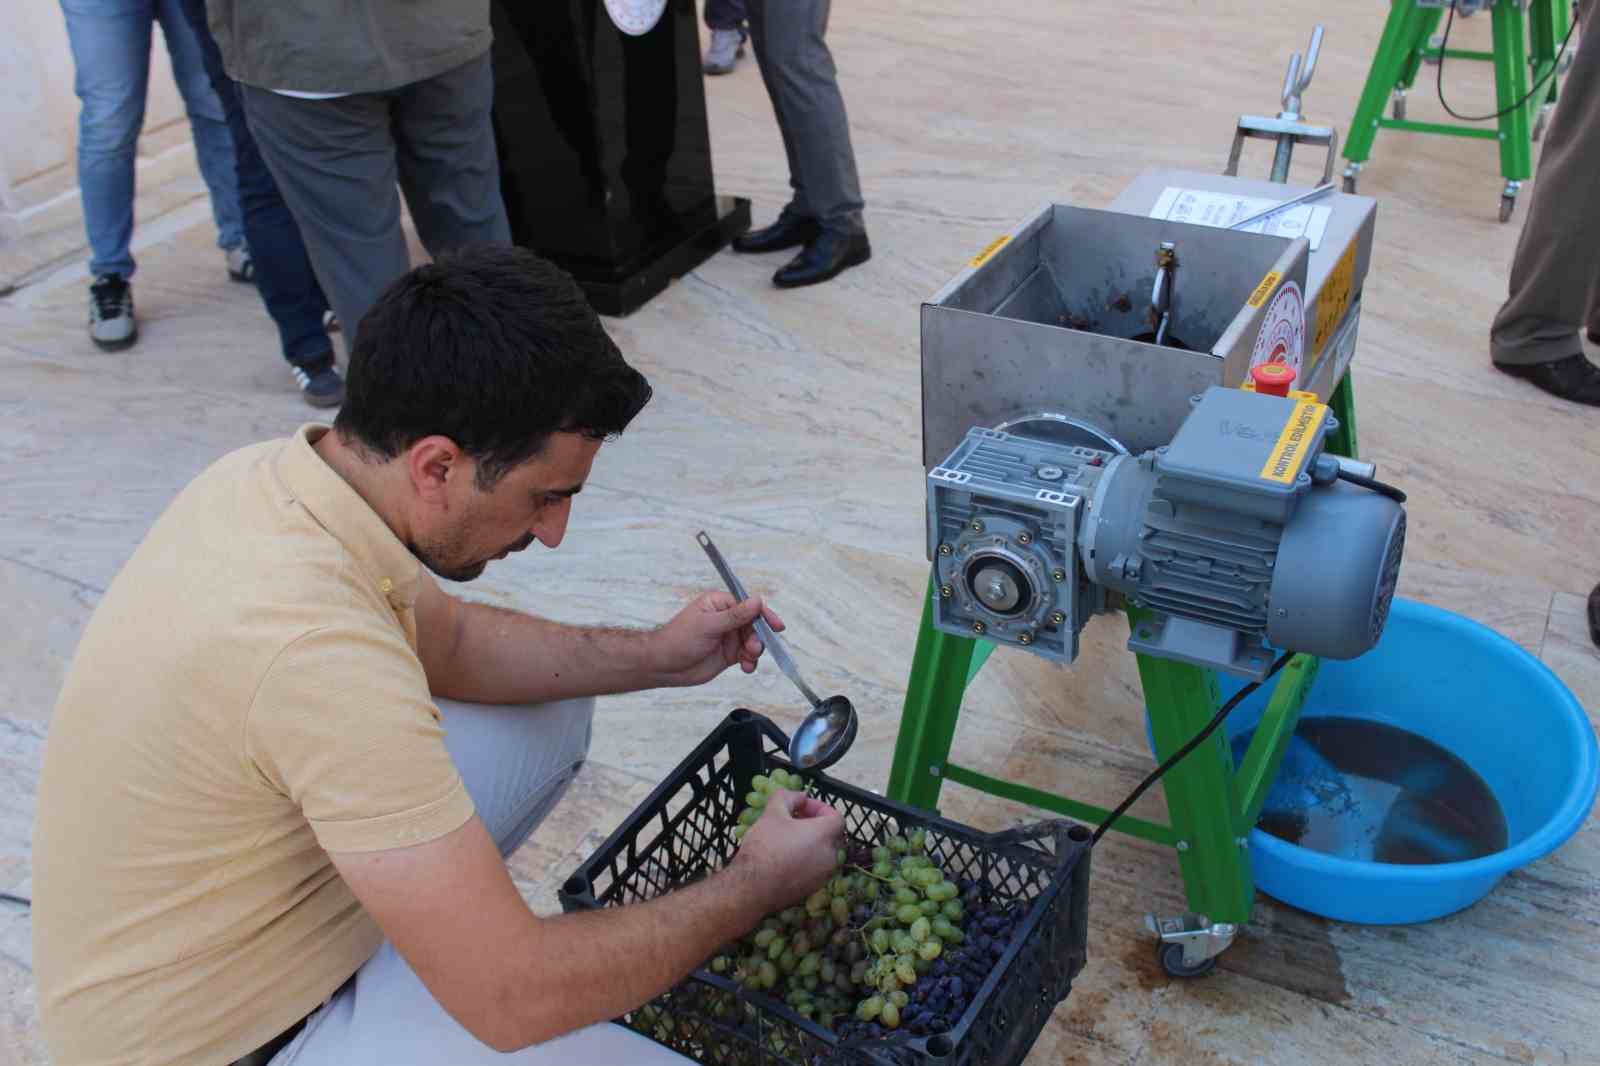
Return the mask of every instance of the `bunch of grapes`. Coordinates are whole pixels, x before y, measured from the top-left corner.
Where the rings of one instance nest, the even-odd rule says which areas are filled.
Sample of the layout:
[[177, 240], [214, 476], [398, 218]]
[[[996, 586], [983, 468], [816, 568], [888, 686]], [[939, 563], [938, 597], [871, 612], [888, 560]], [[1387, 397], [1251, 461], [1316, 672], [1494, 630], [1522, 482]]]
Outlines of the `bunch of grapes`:
[[[838, 855], [838, 868], [830, 881], [804, 901], [764, 920], [758, 928], [714, 957], [708, 967], [739, 982], [744, 988], [781, 999], [796, 1012], [846, 1037], [871, 1038], [902, 1029], [921, 1036], [951, 1029], [1009, 944], [1022, 908], [1000, 908], [972, 881], [951, 882], [928, 854], [925, 829], [904, 833], [888, 830], [880, 842], [851, 841]], [[805, 780], [780, 768], [754, 778], [733, 836], [738, 840], [762, 815], [775, 789], [805, 790]]]

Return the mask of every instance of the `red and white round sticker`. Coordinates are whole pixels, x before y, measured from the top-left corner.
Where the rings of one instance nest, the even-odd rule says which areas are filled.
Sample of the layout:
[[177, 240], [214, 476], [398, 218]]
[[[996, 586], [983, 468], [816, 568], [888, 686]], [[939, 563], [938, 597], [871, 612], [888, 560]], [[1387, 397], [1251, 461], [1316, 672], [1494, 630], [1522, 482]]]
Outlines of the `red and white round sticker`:
[[606, 9], [614, 24], [624, 33], [633, 36], [641, 36], [651, 30], [659, 20], [666, 6], [667, 0], [604, 0]]
[[1282, 286], [1267, 309], [1261, 328], [1254, 345], [1250, 368], [1269, 362], [1287, 365], [1298, 373], [1301, 369], [1304, 349], [1305, 327], [1304, 302], [1300, 286], [1291, 280]]

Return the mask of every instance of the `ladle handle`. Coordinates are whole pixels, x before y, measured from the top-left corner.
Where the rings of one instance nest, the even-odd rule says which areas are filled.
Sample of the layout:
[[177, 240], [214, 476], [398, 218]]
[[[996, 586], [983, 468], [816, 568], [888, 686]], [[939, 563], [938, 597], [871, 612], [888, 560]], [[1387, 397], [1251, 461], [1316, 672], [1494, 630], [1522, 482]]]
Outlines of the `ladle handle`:
[[[781, 671], [797, 686], [812, 707], [816, 707], [821, 701], [800, 676], [797, 666], [787, 646], [762, 615], [757, 615], [754, 624], [755, 630]], [[697, 539], [733, 596], [741, 602], [749, 598], [748, 592], [729, 566], [720, 552], [705, 532], [697, 533]]]

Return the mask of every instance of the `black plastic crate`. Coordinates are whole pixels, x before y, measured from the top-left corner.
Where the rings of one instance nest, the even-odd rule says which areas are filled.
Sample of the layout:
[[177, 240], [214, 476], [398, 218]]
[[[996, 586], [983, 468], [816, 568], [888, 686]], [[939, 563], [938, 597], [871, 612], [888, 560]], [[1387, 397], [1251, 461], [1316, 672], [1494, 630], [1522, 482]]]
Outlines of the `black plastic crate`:
[[[617, 1021], [707, 1066], [926, 1066], [1016, 1066], [1025, 1058], [1056, 1005], [1066, 998], [1086, 959], [1089, 832], [1081, 826], [1057, 819], [996, 834], [980, 832], [816, 773], [806, 773], [810, 792], [842, 812], [850, 837], [874, 845], [891, 831], [927, 830], [928, 852], [951, 879], [972, 878], [1000, 905], [1023, 903], [1029, 907], [1012, 941], [954, 1027], [946, 1033], [921, 1037], [903, 1033], [868, 1041], [845, 1041], [774, 999], [702, 968], [656, 1000]], [[558, 897], [567, 911], [629, 904], [654, 898], [724, 867], [737, 849], [732, 833], [753, 777], [778, 766], [790, 771], [784, 735], [768, 718], [736, 709], [698, 746], [563, 885]], [[742, 1006], [746, 1002], [758, 1008], [752, 1020]]]

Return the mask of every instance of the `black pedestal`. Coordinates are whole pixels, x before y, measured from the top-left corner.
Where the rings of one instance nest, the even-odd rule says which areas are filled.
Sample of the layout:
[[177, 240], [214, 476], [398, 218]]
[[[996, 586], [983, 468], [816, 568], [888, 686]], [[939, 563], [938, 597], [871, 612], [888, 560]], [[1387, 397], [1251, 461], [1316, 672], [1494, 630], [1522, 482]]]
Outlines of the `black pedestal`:
[[715, 196], [694, 0], [671, 0], [659, 23], [643, 37], [626, 36], [611, 23], [600, 0], [493, 0], [495, 91], [494, 117], [503, 192], [515, 243], [539, 252], [573, 274], [599, 314], [626, 315], [664, 289], [671, 280], [703, 262], [749, 225], [749, 201]]

